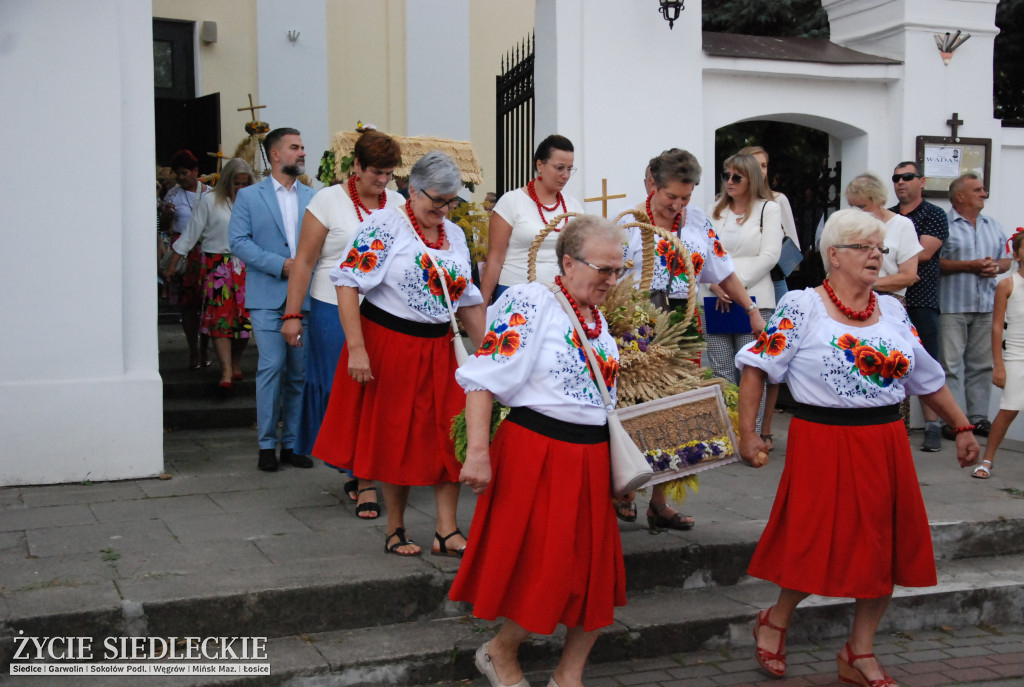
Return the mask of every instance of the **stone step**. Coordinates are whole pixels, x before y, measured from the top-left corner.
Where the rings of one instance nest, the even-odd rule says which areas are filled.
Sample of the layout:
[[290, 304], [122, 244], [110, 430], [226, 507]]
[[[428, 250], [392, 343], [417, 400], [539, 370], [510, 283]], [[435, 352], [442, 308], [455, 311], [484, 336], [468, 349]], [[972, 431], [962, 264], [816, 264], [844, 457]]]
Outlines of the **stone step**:
[[[35, 605], [9, 611], [7, 623], [36, 636], [118, 635], [128, 623], [144, 618], [145, 634], [153, 636], [257, 636], [276, 637], [371, 628], [463, 616], [467, 609], [448, 600], [447, 592], [458, 568], [458, 560], [428, 556], [406, 559], [389, 557], [383, 566], [376, 552], [340, 553], [323, 543], [339, 539], [321, 538], [322, 558], [246, 570], [244, 587], [231, 571], [246, 563], [241, 555], [202, 553], [203, 560], [175, 560], [165, 573], [119, 581], [115, 594], [92, 594], [89, 602], [63, 608]], [[693, 591], [734, 597], [753, 584], [744, 572], [763, 523], [724, 527], [703, 530], [698, 544], [670, 532], [652, 536], [643, 528], [623, 532], [628, 593], [631, 600], [664, 591], [674, 594]], [[936, 589], [974, 587], [978, 605], [989, 606], [984, 581], [990, 578], [1000, 583], [1004, 574], [1024, 584], [1020, 570], [1024, 560], [1024, 519], [971, 523], [943, 523], [932, 526], [936, 555], [946, 581]], [[311, 547], [315, 541], [281, 536], [279, 556], [287, 557], [287, 546]], [[991, 551], [1006, 551], [1006, 555], [987, 557]]]
[[[411, 622], [389, 623], [382, 617], [361, 627], [327, 632], [307, 632], [269, 639], [266, 650], [273, 674], [267, 677], [195, 678], [189, 682], [160, 681], [152, 684], [283, 685], [290, 687], [367, 687], [379, 685], [413, 686], [449, 682], [484, 684], [472, 663], [475, 649], [492, 635], [500, 623], [477, 620], [465, 614], [466, 608], [452, 606], [449, 617], [424, 618]], [[738, 584], [694, 589], [661, 588], [630, 594], [627, 606], [617, 610], [615, 624], [603, 630], [590, 656], [591, 665], [713, 649], [735, 658], [752, 651], [751, 627], [757, 611], [774, 603], [777, 586], [747, 578]], [[995, 626], [1019, 623], [1024, 614], [1024, 581], [1020, 574], [1024, 555], [939, 561], [939, 585], [923, 589], [898, 589], [878, 631], [879, 637], [895, 633], [900, 636], [941, 628], [950, 631], [982, 624]], [[853, 610], [853, 600], [811, 597], [799, 607], [787, 640], [790, 645], [807, 644], [822, 646], [823, 660], [831, 660], [836, 641], [848, 634]], [[564, 639], [564, 627], [550, 637], [533, 636], [521, 647], [520, 662], [533, 684], [543, 684], [558, 658]], [[412, 584], [395, 603], [417, 605], [422, 589]], [[232, 630], [231, 636], [251, 634], [245, 624]], [[336, 608], [320, 606], [316, 610], [323, 614], [336, 613]], [[366, 602], [366, 594], [353, 601], [353, 609]], [[150, 624], [150, 635], [163, 636]], [[107, 685], [101, 677], [91, 684]], [[203, 635], [193, 627], [192, 635]]]
[[239, 392], [218, 396], [214, 390], [208, 398], [164, 398], [164, 428], [169, 431], [238, 428], [246, 428], [254, 426], [256, 419], [256, 406], [254, 394], [243, 394]]

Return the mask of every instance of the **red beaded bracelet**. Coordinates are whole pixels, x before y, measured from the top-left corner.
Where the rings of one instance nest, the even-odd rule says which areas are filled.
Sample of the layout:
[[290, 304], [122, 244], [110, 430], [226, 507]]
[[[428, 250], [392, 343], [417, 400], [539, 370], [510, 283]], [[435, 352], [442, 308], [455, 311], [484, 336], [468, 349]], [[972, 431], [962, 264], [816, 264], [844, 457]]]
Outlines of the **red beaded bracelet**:
[[300, 313], [292, 313], [290, 314], [286, 314], [282, 315], [281, 319], [283, 320], [296, 319], [301, 320], [305, 317]]
[[971, 424], [965, 426], [953, 429], [953, 434], [959, 434], [965, 432], [972, 432], [976, 426]]

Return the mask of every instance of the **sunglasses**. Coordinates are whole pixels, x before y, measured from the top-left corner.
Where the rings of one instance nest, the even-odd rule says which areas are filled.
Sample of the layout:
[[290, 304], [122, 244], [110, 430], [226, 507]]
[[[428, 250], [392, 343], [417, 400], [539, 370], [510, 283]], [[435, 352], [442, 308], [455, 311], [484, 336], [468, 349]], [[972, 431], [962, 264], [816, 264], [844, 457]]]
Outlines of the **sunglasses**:
[[731, 178], [732, 183], [738, 184], [742, 181], [744, 177], [738, 174], [734, 173], [730, 174], [729, 172], [721, 172], [721, 178], [723, 182], [729, 182]]
[[894, 183], [901, 181], [909, 182], [916, 178], [922, 178], [922, 175], [915, 173], [911, 173], [907, 173], [897, 174], [893, 174], [891, 178]]

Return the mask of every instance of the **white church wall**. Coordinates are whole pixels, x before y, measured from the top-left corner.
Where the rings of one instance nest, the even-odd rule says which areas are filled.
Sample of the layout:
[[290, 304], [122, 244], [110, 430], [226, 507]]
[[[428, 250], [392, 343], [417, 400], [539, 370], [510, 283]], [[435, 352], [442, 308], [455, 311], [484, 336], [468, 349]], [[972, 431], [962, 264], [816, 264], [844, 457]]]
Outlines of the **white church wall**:
[[[0, 461], [0, 485], [51, 483], [143, 477], [162, 473], [162, 386], [157, 372], [156, 287], [153, 258], [154, 244], [152, 18], [150, 5], [129, 0], [97, 0], [88, 4], [69, 0], [0, 3], [0, 22], [5, 35], [0, 47], [0, 92], [18, 96], [6, 99], [2, 108], [10, 159], [23, 164], [6, 164], [0, 174], [6, 201], [0, 205], [0, 224], [16, 233], [15, 244], [0, 257], [0, 288], [5, 295], [1, 312], [9, 330], [0, 342], [0, 409], [5, 460]], [[72, 174], [68, 183], [55, 183], [53, 176], [26, 173], [26, 163]]]
[[[269, 122], [272, 128], [291, 127], [300, 130], [307, 155], [307, 173], [314, 178], [321, 155], [329, 146], [331, 133], [328, 126], [327, 90], [327, 62], [325, 0], [305, 0], [301, 2], [290, 2], [286, 0], [257, 0], [257, 28], [259, 96], [266, 109], [258, 110], [258, 118]], [[299, 32], [296, 41], [289, 40], [288, 32]], [[239, 131], [236, 138], [241, 139], [245, 132]]]
[[[538, 0], [536, 17], [537, 45], [537, 139], [556, 132], [569, 137], [576, 146], [576, 166], [580, 169], [567, 186], [567, 193], [579, 199], [601, 195], [601, 179], [607, 178], [609, 194], [626, 193], [627, 198], [609, 202], [609, 217], [643, 198], [643, 173], [649, 159], [668, 147], [683, 147], [704, 160], [703, 113], [700, 107], [701, 2], [689, 2], [672, 30], [658, 12], [656, 2], [644, 7], [612, 0]], [[586, 211], [600, 214], [600, 203], [586, 203]]]
[[406, 70], [407, 136], [430, 136], [462, 140], [470, 140], [470, 93], [469, 0], [435, 0], [425, 3], [415, 0], [406, 0]]

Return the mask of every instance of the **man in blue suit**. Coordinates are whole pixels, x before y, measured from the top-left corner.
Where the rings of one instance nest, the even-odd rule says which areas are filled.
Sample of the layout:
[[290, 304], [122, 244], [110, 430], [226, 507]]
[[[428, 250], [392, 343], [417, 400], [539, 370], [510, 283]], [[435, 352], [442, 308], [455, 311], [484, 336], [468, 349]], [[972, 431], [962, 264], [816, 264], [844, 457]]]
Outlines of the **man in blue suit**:
[[[283, 421], [280, 462], [308, 469], [314, 465], [309, 457], [295, 454], [293, 450], [299, 419], [305, 368], [305, 348], [288, 346], [280, 332], [286, 297], [288, 278], [298, 243], [302, 217], [314, 190], [296, 180], [304, 172], [305, 152], [299, 130], [280, 127], [268, 133], [264, 141], [264, 147], [271, 166], [271, 175], [260, 183], [240, 190], [235, 201], [229, 227], [230, 251], [245, 262], [247, 268], [246, 301], [259, 354], [256, 379], [258, 440], [259, 448], [258, 469], [275, 472], [280, 464], [276, 454], [278, 422]], [[301, 310], [308, 313], [310, 299], [307, 294]]]

